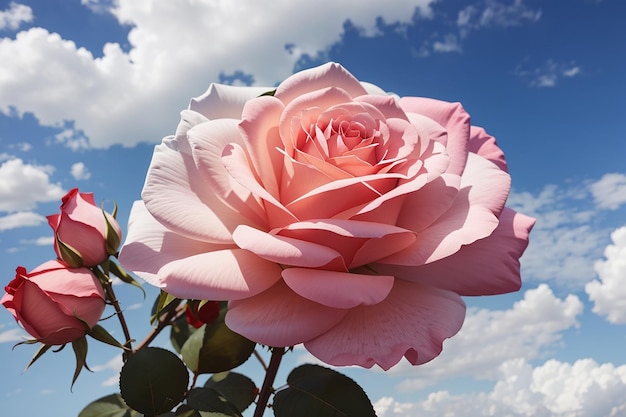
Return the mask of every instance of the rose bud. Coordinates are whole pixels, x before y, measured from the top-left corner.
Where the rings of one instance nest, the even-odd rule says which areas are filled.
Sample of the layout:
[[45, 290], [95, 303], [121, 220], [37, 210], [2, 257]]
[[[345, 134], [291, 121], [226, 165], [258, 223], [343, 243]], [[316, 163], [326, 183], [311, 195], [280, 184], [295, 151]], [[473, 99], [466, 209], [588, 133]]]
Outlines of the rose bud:
[[62, 198], [61, 213], [47, 216], [48, 221], [55, 234], [55, 250], [59, 258], [68, 265], [73, 267], [98, 265], [117, 252], [122, 236], [121, 228], [113, 216], [105, 212], [95, 204], [93, 193], [80, 193], [77, 188], [73, 188]]
[[29, 273], [21, 266], [16, 269], [16, 276], [5, 288], [6, 294], [1, 298], [0, 302], [35, 340], [48, 345], [62, 345], [83, 337], [89, 329], [96, 325], [105, 308], [105, 296], [99, 281], [88, 268], [68, 268], [59, 261], [48, 261]]
[[220, 312], [220, 307], [218, 302], [214, 301], [210, 301], [201, 306], [199, 302], [192, 302], [187, 304], [186, 315], [187, 322], [196, 329], [205, 324], [211, 324], [216, 320]]

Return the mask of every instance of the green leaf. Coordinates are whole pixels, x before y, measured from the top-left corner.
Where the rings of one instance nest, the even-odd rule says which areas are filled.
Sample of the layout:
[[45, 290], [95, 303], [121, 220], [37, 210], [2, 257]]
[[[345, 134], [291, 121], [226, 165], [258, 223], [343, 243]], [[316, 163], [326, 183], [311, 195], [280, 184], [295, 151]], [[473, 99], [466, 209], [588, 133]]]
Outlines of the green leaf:
[[288, 387], [275, 393], [273, 405], [275, 417], [376, 417], [372, 404], [364, 391], [356, 382], [344, 375], [331, 369], [317, 365], [307, 364], [294, 369], [287, 378]]
[[257, 388], [254, 382], [246, 376], [235, 372], [226, 372], [224, 373], [216, 374], [206, 381], [203, 387], [213, 389], [235, 406], [238, 411], [242, 412], [250, 406], [254, 401], [257, 395]]
[[126, 271], [119, 265], [115, 262], [111, 261], [109, 264], [109, 267], [112, 273], [125, 283], [130, 284], [135, 286], [141, 290], [143, 294], [145, 299], [146, 295], [145, 291], [140, 283], [136, 280]]
[[91, 328], [87, 334], [93, 338], [99, 341], [110, 345], [116, 347], [126, 350], [131, 350], [119, 342], [105, 329], [101, 326], [96, 324], [95, 326]]
[[196, 374], [217, 373], [230, 370], [242, 364], [251, 356], [255, 349], [256, 343], [234, 332], [227, 327], [224, 321], [227, 308], [224, 302], [219, 317], [213, 323], [204, 325], [191, 335], [182, 347], [181, 352], [185, 364]]
[[160, 316], [171, 309], [175, 309], [179, 305], [182, 300], [162, 290], [161, 289], [159, 296], [155, 301], [152, 308], [150, 323], [152, 324], [158, 320]]
[[128, 407], [124, 402], [120, 394], [116, 393], [97, 399], [86, 406], [77, 417], [140, 417], [140, 413], [137, 412]]
[[189, 373], [183, 362], [172, 352], [161, 348], [147, 347], [138, 351], [127, 360], [120, 373], [120, 392], [127, 405], [133, 409], [149, 416], [155, 416], [170, 411], [174, 406], [182, 401], [185, 395], [189, 381]]
[[209, 388], [193, 388], [188, 394], [186, 403], [190, 407], [201, 412], [221, 413], [222, 414], [229, 417], [241, 417], [241, 415], [234, 405], [216, 391]]
[[259, 96], [259, 97], [266, 96], [274, 96], [276, 92], [276, 89], [272, 90], [271, 90], [264, 93], [260, 95]]
[[81, 338], [77, 339], [72, 342], [72, 346], [75, 354], [76, 362], [76, 366], [72, 381], [71, 388], [74, 384], [83, 368], [89, 370], [89, 369], [86, 363], [86, 358], [88, 349], [88, 345], [86, 337], [82, 336]]
[[[199, 330], [188, 324], [185, 315], [179, 317], [173, 322], [170, 328], [170, 341], [175, 350], [181, 354], [182, 348], [187, 341], [192, 335]], [[204, 330], [201, 327], [200, 330]]]

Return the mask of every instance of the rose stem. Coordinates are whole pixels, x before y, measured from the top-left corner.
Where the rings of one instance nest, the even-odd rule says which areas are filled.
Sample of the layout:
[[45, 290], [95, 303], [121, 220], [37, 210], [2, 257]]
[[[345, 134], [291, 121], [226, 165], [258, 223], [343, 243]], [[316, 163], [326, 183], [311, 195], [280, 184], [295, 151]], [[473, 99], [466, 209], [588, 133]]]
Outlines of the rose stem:
[[284, 347], [279, 348], [273, 347], [271, 349], [272, 353], [270, 361], [259, 396], [253, 417], [262, 417], [263, 415], [271, 394], [274, 390], [272, 386], [278, 370], [283, 355], [285, 351]]
[[124, 316], [117, 299], [112, 285], [112, 281], [108, 275], [103, 273], [99, 268], [95, 267], [91, 269], [95, 274], [101, 278], [100, 280], [107, 297], [107, 298], [113, 306], [123, 331], [126, 342], [124, 345], [130, 349], [129, 353], [132, 352], [131, 339], [130, 333]]
[[156, 327], [150, 331], [150, 332], [142, 342], [138, 346], [135, 350], [135, 352], [141, 349], [146, 346], [153, 341], [164, 328], [172, 324], [173, 320], [180, 316], [184, 312], [184, 308], [173, 308], [168, 311], [160, 316]]
[[265, 371], [267, 371], [267, 365], [264, 360], [261, 356], [256, 349], [252, 352], [260, 363], [264, 370]]

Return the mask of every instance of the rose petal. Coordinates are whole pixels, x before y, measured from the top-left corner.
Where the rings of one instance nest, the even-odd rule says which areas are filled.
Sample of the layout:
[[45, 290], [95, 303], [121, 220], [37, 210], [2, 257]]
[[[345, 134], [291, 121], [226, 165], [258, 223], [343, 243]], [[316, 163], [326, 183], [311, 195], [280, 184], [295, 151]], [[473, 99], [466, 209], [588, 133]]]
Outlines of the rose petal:
[[162, 267], [159, 272], [159, 277], [165, 291], [177, 297], [182, 298], [210, 300], [232, 300], [251, 297], [269, 288], [281, 278], [281, 267], [275, 263], [267, 261], [246, 250], [238, 249], [228, 249], [194, 255], [170, 262]]
[[150, 213], [161, 223], [174, 232], [196, 240], [201, 240], [214, 243], [232, 243], [231, 233], [238, 224], [250, 222], [245, 217], [225, 205], [206, 184], [198, 170], [190, 154], [181, 151], [177, 146], [188, 147], [188, 144], [174, 139], [166, 141], [156, 147], [153, 156], [142, 193], [142, 197]]
[[234, 86], [212, 83], [204, 94], [190, 100], [189, 109], [197, 112], [203, 115], [209, 119], [230, 118], [240, 118], [245, 102], [264, 93], [274, 89], [270, 87], [252, 87], [242, 88]]
[[347, 310], [328, 307], [311, 301], [296, 294], [281, 280], [270, 289], [256, 296], [245, 299], [231, 301], [226, 316], [226, 323], [229, 328], [255, 342], [269, 346], [280, 347], [293, 346], [304, 342], [326, 332], [340, 321], [346, 315]]
[[126, 269], [132, 271], [152, 285], [159, 287], [163, 286], [158, 271], [165, 265], [175, 260], [203, 253], [230, 248], [232, 246], [213, 244], [187, 238], [168, 229], [156, 220], [147, 210], [142, 201], [135, 201], [130, 212], [128, 229], [129, 233], [119, 255], [119, 261]]
[[354, 101], [359, 102], [367, 103], [372, 105], [378, 109], [383, 114], [385, 118], [396, 118], [408, 121], [408, 117], [393, 96], [385, 95], [374, 95], [368, 94], [354, 98]]
[[329, 307], [349, 309], [362, 305], [374, 305], [385, 299], [393, 287], [394, 276], [356, 274], [345, 272], [299, 268], [288, 268], [283, 271], [282, 275], [285, 282], [292, 290], [303, 297]]
[[460, 297], [455, 293], [408, 282], [397, 279], [390, 294], [380, 303], [370, 306], [363, 306], [351, 309], [343, 320], [329, 330], [312, 340], [305, 342], [306, 349], [319, 359], [329, 364], [339, 366], [357, 365], [369, 368], [376, 364], [386, 371], [393, 366], [404, 356], [414, 365], [422, 364], [433, 359], [441, 352], [444, 339], [451, 337], [460, 330], [465, 316], [465, 305]]
[[[498, 217], [505, 203], [510, 187], [510, 179], [509, 175], [490, 162], [475, 154], [470, 154], [465, 172], [462, 178], [459, 192], [448, 210], [444, 213], [431, 225], [419, 233], [417, 242], [412, 246], [385, 259], [381, 260], [382, 263], [415, 266], [435, 261], [451, 255], [459, 250], [463, 246], [490, 235], [498, 224]], [[402, 219], [411, 218], [416, 206], [404, 204], [404, 210], [400, 215], [398, 226], [409, 229], [411, 225], [403, 223]]]
[[503, 171], [508, 172], [507, 163], [505, 159], [503, 151], [498, 147], [495, 138], [487, 133], [482, 127], [471, 126], [470, 135], [469, 150], [489, 160], [497, 165]]
[[306, 241], [280, 236], [274, 235], [243, 225], [236, 229], [233, 235], [234, 240], [240, 248], [248, 250], [269, 261], [283, 265], [304, 267], [309, 268], [322, 268], [320, 267], [346, 269], [340, 254], [334, 250], [323, 245]]
[[189, 130], [187, 134], [193, 157], [199, 174], [206, 182], [205, 187], [208, 189], [235, 212], [241, 216], [240, 223], [249, 224], [258, 227], [267, 227], [264, 210], [261, 204], [251, 192], [236, 182], [224, 167], [222, 161], [222, 153], [229, 144], [236, 143], [243, 146], [244, 142], [238, 125], [238, 121], [234, 119], [220, 119], [200, 124]]
[[380, 264], [375, 264], [371, 266], [380, 273], [391, 274], [403, 279], [453, 291], [463, 296], [501, 294], [519, 290], [521, 284], [519, 259], [528, 245], [528, 236], [536, 220], [505, 207], [500, 217], [499, 225], [490, 236], [463, 247], [456, 253], [444, 259], [417, 267], [408, 267]]
[[313, 68], [301, 71], [291, 76], [282, 82], [276, 90], [275, 96], [286, 104], [303, 95], [312, 91], [323, 89], [329, 87], [336, 87], [345, 90], [351, 97], [355, 97], [363, 95], [367, 93], [366, 91], [356, 78], [340, 65], [335, 63], [327, 63], [327, 64]]
[[408, 113], [416, 113], [429, 117], [444, 127], [448, 133], [447, 144], [446, 148], [451, 158], [450, 165], [447, 170], [448, 173], [460, 175], [463, 171], [466, 163], [469, 146], [470, 128], [470, 117], [460, 103], [451, 103], [427, 98], [415, 97], [402, 97], [399, 102], [402, 109]]

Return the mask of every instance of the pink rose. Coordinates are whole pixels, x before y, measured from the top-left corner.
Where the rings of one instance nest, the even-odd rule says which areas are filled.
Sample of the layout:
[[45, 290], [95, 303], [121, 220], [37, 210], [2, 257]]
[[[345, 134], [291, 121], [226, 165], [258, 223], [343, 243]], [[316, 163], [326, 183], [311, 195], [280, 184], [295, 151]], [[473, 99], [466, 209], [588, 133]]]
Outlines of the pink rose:
[[[94, 266], [100, 264], [110, 256], [116, 253], [122, 236], [121, 228], [115, 219], [95, 204], [93, 193], [80, 193], [77, 188], [73, 188], [62, 198], [61, 213], [47, 216], [48, 221], [55, 234], [55, 250], [58, 257], [70, 266]], [[77, 262], [60, 247], [59, 240], [81, 257], [83, 263]], [[112, 235], [108, 233], [107, 221], [114, 232]]]
[[471, 126], [469, 116], [460, 104], [415, 97], [396, 98], [369, 84], [362, 84], [338, 64], [329, 64], [294, 74], [278, 86], [274, 95], [258, 96], [267, 89], [212, 85], [205, 95], [192, 100], [176, 132], [155, 149], [140, 202], [132, 208], [127, 241], [119, 259], [147, 281], [180, 298], [230, 300], [226, 323], [231, 329], [252, 340], [270, 346], [290, 346], [302, 343], [314, 355], [328, 364], [392, 367], [404, 356], [413, 364], [423, 364], [440, 354], [443, 340], [459, 332], [465, 316], [465, 305], [460, 296], [504, 293], [520, 289], [519, 258], [526, 247], [534, 220], [504, 207], [511, 186], [503, 154], [485, 130]]
[[68, 268], [59, 261], [48, 261], [28, 273], [24, 267], [17, 267], [15, 278], [5, 288], [6, 293], [0, 301], [29, 334], [46, 345], [60, 345], [71, 342], [85, 335], [87, 330], [83, 321], [91, 328], [98, 322], [105, 308], [104, 291], [96, 278], [88, 268]]

